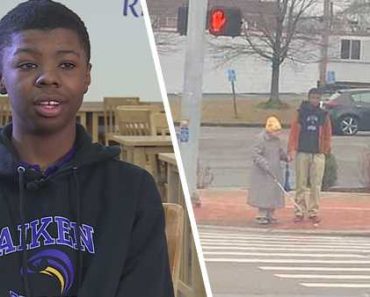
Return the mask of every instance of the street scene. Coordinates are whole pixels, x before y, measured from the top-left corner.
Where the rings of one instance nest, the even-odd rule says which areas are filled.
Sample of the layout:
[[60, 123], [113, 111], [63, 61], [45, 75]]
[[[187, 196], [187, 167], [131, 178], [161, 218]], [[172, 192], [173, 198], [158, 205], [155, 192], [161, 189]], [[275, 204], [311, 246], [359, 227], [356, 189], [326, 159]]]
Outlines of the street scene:
[[148, 0], [148, 6], [185, 172], [213, 297], [294, 297], [298, 296], [313, 297], [370, 297], [370, 95], [369, 16], [370, 4], [361, 0], [338, 1], [323, 0], [273, 1], [235, 0], [230, 3], [218, 0], [199, 1], [184, 1]]
[[[199, 161], [202, 166], [209, 168], [209, 187], [249, 187], [250, 168], [252, 163], [252, 158], [251, 154], [253, 145], [253, 141], [263, 128], [259, 127], [202, 127], [201, 129]], [[354, 137], [350, 136], [334, 136], [332, 141], [333, 153], [336, 157], [338, 168], [338, 178], [334, 188], [361, 188], [366, 186], [360, 164], [363, 153], [369, 149], [370, 132], [362, 132]], [[284, 128], [281, 138], [286, 149], [289, 130]], [[290, 164], [291, 170], [291, 177], [290, 181], [293, 187], [294, 179], [294, 164]]]

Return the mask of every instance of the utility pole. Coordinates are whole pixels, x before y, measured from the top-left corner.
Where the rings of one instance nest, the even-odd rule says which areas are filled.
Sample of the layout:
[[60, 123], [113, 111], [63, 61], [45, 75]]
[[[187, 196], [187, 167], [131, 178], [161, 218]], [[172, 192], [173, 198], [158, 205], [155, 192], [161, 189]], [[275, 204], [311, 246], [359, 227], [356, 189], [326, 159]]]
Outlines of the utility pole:
[[184, 137], [180, 137], [180, 145], [181, 155], [184, 167], [189, 190], [191, 197], [194, 202], [199, 203], [199, 198], [197, 192], [197, 176], [198, 154], [199, 140], [201, 117], [202, 87], [204, 58], [205, 34], [207, 7], [207, 0], [189, 0], [188, 26], [186, 46], [185, 67], [183, 93], [181, 103], [181, 117], [180, 132]]
[[328, 56], [329, 39], [330, 31], [331, 19], [330, 4], [330, 0], [324, 0], [324, 4], [323, 21], [324, 27], [322, 33], [321, 55], [320, 68], [320, 72], [319, 83], [320, 87], [322, 87], [326, 85], [326, 76], [327, 72]]

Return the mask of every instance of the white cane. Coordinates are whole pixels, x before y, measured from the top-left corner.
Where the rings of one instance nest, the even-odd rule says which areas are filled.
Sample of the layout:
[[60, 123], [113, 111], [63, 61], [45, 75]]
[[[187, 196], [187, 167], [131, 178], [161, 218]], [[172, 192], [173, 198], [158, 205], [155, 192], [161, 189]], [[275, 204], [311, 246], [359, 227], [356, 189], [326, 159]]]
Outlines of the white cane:
[[270, 174], [274, 181], [278, 186], [280, 189], [284, 194], [284, 195], [288, 197], [296, 208], [302, 213], [303, 213], [303, 211], [300, 205], [298, 205], [294, 198], [288, 193], [277, 179], [273, 174]]

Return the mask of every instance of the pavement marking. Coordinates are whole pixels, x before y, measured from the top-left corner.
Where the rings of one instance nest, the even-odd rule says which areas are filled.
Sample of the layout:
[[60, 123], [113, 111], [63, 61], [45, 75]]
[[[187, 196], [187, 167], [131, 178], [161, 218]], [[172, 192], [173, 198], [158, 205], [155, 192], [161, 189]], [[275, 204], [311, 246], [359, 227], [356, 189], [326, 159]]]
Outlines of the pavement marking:
[[247, 240], [227, 240], [209, 239], [205, 240], [201, 239], [202, 246], [204, 244], [218, 244], [220, 245], [224, 244], [229, 244], [248, 245], [248, 246], [252, 245], [271, 246], [298, 247], [302, 246], [302, 247], [306, 246], [311, 247], [313, 246], [318, 247], [326, 247], [330, 246], [341, 247], [348, 247], [360, 249], [369, 248], [370, 246], [359, 243], [360, 244], [330, 243], [321, 243], [319, 242], [317, 243], [299, 242], [295, 244], [290, 244], [292, 243], [287, 244], [282, 242], [276, 242], [272, 243], [266, 240], [255, 241]]
[[234, 256], [261, 256], [282, 257], [302, 257], [323, 258], [369, 258], [369, 257], [361, 255], [353, 254], [336, 254], [332, 253], [328, 254], [324, 254], [296, 253], [265, 253], [253, 252], [255, 253], [249, 252], [213, 252], [203, 251], [204, 256], [205, 255], [213, 255]]
[[[269, 245], [257, 246], [252, 246], [248, 245], [242, 246], [234, 246], [228, 245], [218, 246], [214, 246], [206, 244], [202, 245], [203, 250], [237, 250], [246, 251], [250, 250], [252, 251], [256, 250], [261, 251], [276, 251], [309, 252], [349, 252], [353, 253], [353, 248], [334, 248], [336, 247], [330, 248], [332, 247], [324, 248], [302, 248], [295, 246], [290, 248], [284, 247], [270, 247]], [[358, 252], [370, 254], [370, 250], [364, 250], [360, 248]], [[269, 247], [264, 247], [267, 246]]]
[[278, 277], [285, 278], [314, 279], [344, 279], [359, 280], [370, 279], [370, 275], [333, 275], [315, 274], [273, 274]]
[[205, 231], [199, 230], [201, 237], [205, 237], [209, 236], [216, 237], [232, 237], [259, 238], [263, 239], [267, 238], [292, 239], [296, 240], [297, 238], [302, 239], [313, 240], [311, 239], [317, 240], [322, 239], [328, 241], [341, 241], [339, 242], [346, 241], [344, 242], [352, 241], [356, 241], [361, 240], [370, 243], [370, 239], [361, 237], [358, 237], [354, 240], [350, 238], [344, 239], [341, 237], [337, 236], [307, 235], [298, 235], [276, 234], [270, 234], [272, 233], [264, 234], [252, 234], [236, 233], [232, 233], [225, 231], [216, 232], [211, 230], [209, 231]]
[[[341, 207], [329, 206], [320, 206], [320, 210], [337, 210], [356, 211], [370, 211], [370, 208], [368, 207], [355, 207], [345, 206]], [[224, 206], [224, 207], [229, 205], [233, 207], [237, 206], [235, 205], [240, 205], [241, 208], [245, 208], [246, 207], [244, 203], [240, 203], [236, 202], [235, 203], [231, 202], [230, 203], [220, 202], [210, 202], [206, 201], [201, 204], [213, 206]], [[289, 203], [286, 208], [289, 209], [293, 209], [294, 207], [293, 205]]]
[[325, 288], [370, 288], [370, 284], [366, 284], [350, 283], [301, 283], [299, 284], [306, 287]]
[[229, 258], [205, 258], [206, 263], [207, 262], [240, 263], [282, 263], [305, 264], [357, 264], [361, 265], [362, 264], [370, 264], [370, 260], [357, 260], [359, 261], [353, 260], [313, 260], [291, 259], [256, 259], [258, 258], [252, 259]]
[[248, 240], [263, 241], [267, 241], [272, 242], [276, 241], [280, 243], [298, 242], [296, 241], [299, 240], [303, 243], [313, 243], [318, 242], [323, 243], [348, 244], [359, 244], [370, 247], [370, 240], [366, 239], [358, 240], [351, 240], [347, 239], [347, 240], [341, 239], [343, 240], [338, 240], [315, 238], [302, 238], [298, 237], [294, 238], [295, 237], [289, 238], [283, 238], [276, 236], [270, 237], [272, 236], [243, 236], [245, 235], [237, 236], [209, 235], [205, 235], [201, 233], [199, 238], [202, 240], [215, 240], [244, 241]]
[[297, 285], [309, 288], [329, 288], [338, 289], [345, 288], [360, 289], [370, 288], [370, 238], [360, 237], [324, 236], [309, 235], [265, 234], [242, 232], [225, 233], [225, 231], [207, 230], [202, 229], [200, 233], [201, 244], [207, 265], [214, 263], [223, 263], [231, 265], [252, 265], [261, 271], [269, 272], [271, 276], [284, 280], [294, 280]]
[[366, 268], [356, 267], [358, 268], [350, 267], [309, 267], [311, 266], [305, 267], [301, 266], [297, 267], [287, 266], [260, 266], [259, 268], [262, 270], [269, 270], [290, 271], [320, 271], [335, 272], [339, 271], [340, 272], [364, 272], [369, 271], [370, 273], [370, 268]]

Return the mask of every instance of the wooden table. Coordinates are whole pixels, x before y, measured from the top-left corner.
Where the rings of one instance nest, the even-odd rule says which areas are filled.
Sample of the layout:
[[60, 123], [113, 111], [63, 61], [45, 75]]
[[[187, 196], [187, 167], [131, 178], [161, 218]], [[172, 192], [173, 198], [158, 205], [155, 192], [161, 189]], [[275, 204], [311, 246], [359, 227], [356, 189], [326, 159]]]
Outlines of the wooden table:
[[171, 138], [170, 136], [130, 136], [114, 135], [113, 140], [120, 144], [122, 149], [122, 159], [129, 162], [137, 165], [141, 167], [146, 168], [158, 181], [158, 176], [157, 155], [160, 153], [173, 152], [173, 148]]

